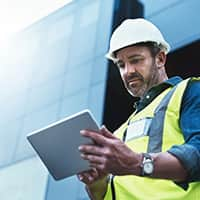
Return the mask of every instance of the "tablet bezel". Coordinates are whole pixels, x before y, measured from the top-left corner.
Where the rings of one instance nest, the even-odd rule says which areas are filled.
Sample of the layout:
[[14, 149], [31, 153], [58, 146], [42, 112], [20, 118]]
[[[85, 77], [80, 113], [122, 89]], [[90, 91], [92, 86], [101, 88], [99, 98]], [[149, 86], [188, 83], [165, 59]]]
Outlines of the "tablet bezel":
[[91, 112], [87, 109], [82, 111], [63, 119], [49, 125], [45, 127], [35, 131], [28, 134], [27, 138], [30, 143], [39, 156], [42, 161], [45, 165], [50, 173], [54, 178], [56, 180], [60, 180], [67, 177], [74, 175], [78, 173], [89, 169], [89, 165], [88, 161], [84, 160], [80, 157], [80, 153], [77, 148], [82, 144], [92, 144], [92, 141], [88, 138], [84, 137], [80, 135], [80, 130], [87, 129], [97, 131], [99, 130], [99, 126]]

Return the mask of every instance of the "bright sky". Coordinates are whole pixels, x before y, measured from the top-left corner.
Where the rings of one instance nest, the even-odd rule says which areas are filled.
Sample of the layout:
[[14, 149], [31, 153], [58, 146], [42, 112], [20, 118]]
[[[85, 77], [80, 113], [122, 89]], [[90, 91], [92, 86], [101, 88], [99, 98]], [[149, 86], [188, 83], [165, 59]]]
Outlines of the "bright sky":
[[20, 30], [37, 21], [50, 13], [71, 2], [73, 0], [0, 0], [0, 39], [1, 41], [8, 36]]

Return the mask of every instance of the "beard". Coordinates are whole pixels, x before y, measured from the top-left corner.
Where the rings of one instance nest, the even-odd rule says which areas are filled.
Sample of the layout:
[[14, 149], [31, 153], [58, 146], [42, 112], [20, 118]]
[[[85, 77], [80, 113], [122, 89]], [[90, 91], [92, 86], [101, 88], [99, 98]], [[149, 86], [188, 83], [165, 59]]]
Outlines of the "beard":
[[157, 67], [153, 61], [151, 68], [150, 69], [149, 75], [145, 78], [138, 72], [131, 73], [125, 78], [124, 83], [125, 86], [127, 90], [131, 95], [135, 97], [139, 97], [142, 98], [147, 93], [149, 89], [158, 84], [159, 84], [159, 72]]
[[143, 96], [143, 95], [146, 90], [146, 86], [145, 81], [143, 77], [140, 73], [136, 72], [129, 75], [125, 81], [125, 86], [127, 90], [131, 95], [135, 97], [139, 97]]

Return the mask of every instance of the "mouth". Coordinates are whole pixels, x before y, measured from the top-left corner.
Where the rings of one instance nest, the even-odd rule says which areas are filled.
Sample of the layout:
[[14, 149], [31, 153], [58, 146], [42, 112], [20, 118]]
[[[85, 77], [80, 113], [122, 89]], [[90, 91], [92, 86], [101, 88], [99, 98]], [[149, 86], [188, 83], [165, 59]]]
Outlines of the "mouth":
[[136, 84], [138, 84], [136, 83], [142, 80], [140, 79], [133, 79], [128, 81], [128, 85], [132, 86]]

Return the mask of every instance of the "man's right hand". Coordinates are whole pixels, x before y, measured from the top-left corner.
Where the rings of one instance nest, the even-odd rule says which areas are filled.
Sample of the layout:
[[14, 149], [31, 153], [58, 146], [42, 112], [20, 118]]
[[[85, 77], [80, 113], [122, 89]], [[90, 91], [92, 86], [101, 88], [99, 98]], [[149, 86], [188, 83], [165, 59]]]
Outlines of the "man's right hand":
[[97, 171], [94, 167], [93, 169], [79, 173], [77, 176], [78, 176], [79, 180], [86, 184], [86, 189], [90, 198], [93, 200], [103, 200], [103, 196], [104, 197], [107, 190], [108, 180], [108, 175], [104, 174], [99, 171]]

